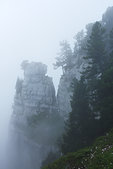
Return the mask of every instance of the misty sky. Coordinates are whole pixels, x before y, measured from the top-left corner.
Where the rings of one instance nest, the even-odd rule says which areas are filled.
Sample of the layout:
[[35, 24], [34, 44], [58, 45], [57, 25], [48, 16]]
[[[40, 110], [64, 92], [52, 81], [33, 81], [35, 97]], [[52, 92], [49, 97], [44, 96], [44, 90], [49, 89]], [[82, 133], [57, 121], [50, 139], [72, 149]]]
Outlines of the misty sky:
[[11, 110], [11, 106], [13, 102], [13, 98], [15, 83], [17, 77], [20, 73], [20, 65], [22, 60], [26, 60], [41, 61], [49, 65], [49, 70], [48, 74], [52, 77], [54, 73], [54, 81], [57, 87], [59, 76], [60, 71], [53, 71], [52, 67], [52, 63], [56, 61], [54, 59], [59, 49], [59, 42], [63, 40], [67, 40], [71, 43], [75, 34], [79, 31], [84, 28], [87, 23], [93, 22], [97, 20], [100, 20], [102, 15], [105, 11], [108, 6], [113, 6], [113, 0], [0, 0], [0, 120], [0, 124], [6, 117]]

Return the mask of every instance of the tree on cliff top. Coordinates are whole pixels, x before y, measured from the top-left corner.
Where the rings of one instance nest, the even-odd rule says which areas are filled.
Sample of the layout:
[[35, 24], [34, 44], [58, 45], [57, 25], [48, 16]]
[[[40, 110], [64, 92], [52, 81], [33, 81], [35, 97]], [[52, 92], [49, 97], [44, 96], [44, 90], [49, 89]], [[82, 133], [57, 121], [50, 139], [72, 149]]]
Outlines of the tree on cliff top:
[[55, 70], [56, 69], [60, 67], [62, 67], [63, 72], [67, 71], [66, 70], [71, 68], [72, 66], [72, 55], [73, 57], [72, 51], [70, 45], [67, 41], [64, 41], [60, 43], [61, 50], [57, 57], [56, 58], [56, 63], [54, 65]]

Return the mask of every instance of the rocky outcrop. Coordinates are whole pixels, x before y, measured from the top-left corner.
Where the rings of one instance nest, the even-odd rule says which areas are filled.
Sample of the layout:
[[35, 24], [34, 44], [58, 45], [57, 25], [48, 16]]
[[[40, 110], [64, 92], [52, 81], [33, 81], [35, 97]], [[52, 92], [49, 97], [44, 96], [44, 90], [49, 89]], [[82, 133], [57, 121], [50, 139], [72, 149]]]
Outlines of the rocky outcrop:
[[58, 87], [57, 100], [58, 107], [60, 115], [65, 118], [69, 117], [68, 116], [68, 113], [71, 112], [71, 104], [70, 104], [72, 93], [72, 87], [71, 87], [73, 80], [78, 79], [79, 81], [81, 74], [81, 73], [83, 69], [86, 65], [86, 64], [83, 60], [83, 56], [77, 55], [76, 58], [74, 58], [72, 62], [74, 65], [71, 69], [67, 69], [63, 74], [61, 77], [60, 82]]
[[10, 168], [13, 169], [31, 169], [31, 168], [35, 169], [39, 169], [42, 161], [47, 155], [49, 151], [56, 151], [56, 140], [59, 135], [59, 127], [61, 129], [61, 125], [62, 123], [59, 115], [58, 114], [56, 100], [55, 91], [53, 83], [51, 78], [46, 75], [47, 71], [47, 67], [45, 64], [33, 62], [29, 63], [25, 60], [22, 64], [22, 68], [24, 72], [24, 79], [18, 79], [16, 85], [16, 92], [14, 100], [13, 113], [11, 119], [10, 143], [10, 147], [12, 153], [10, 161], [13, 161]]
[[47, 72], [47, 66], [41, 63], [37, 63], [31, 62], [33, 63], [28, 63], [26, 67], [24, 69], [24, 79], [23, 81], [18, 79], [17, 81], [16, 88], [16, 94], [14, 99], [14, 103], [13, 114], [17, 115], [22, 113], [23, 115], [23, 116], [27, 117], [29, 116], [38, 114], [45, 111], [49, 114], [54, 112], [55, 114], [56, 110], [56, 101], [54, 85], [53, 86], [52, 78], [49, 77], [45, 75]]
[[71, 110], [70, 101], [72, 93], [71, 88], [71, 84], [74, 78], [80, 79], [80, 73], [84, 65], [81, 58], [80, 60], [79, 56], [76, 60], [75, 65], [72, 69], [65, 71], [61, 78], [58, 90], [57, 99], [56, 99], [54, 86], [51, 78], [46, 75], [47, 71], [47, 67], [45, 64], [33, 62], [29, 63], [25, 60], [21, 65], [24, 72], [24, 79], [17, 79], [16, 87], [16, 91], [14, 99], [13, 111], [11, 119], [10, 141], [9, 142], [10, 148], [9, 152], [13, 152], [10, 155], [10, 162], [8, 165], [8, 169], [32, 169], [30, 168], [36, 169], [40, 169], [41, 163], [46, 157], [49, 152], [53, 152], [57, 151], [56, 141], [62, 133], [64, 125], [63, 120], [68, 114]]

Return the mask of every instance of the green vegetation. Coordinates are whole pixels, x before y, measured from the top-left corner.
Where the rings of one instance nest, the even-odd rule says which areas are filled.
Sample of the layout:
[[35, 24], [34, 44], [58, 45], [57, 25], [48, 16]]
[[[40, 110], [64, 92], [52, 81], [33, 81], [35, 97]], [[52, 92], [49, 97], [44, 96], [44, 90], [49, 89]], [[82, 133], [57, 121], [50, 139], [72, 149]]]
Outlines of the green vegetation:
[[75, 52], [79, 57], [80, 53], [79, 52], [85, 50], [83, 60], [84, 64], [86, 62], [87, 64], [82, 71], [80, 80], [74, 79], [73, 87], [73, 94], [71, 100], [71, 106], [72, 110], [69, 114], [68, 118], [65, 123], [65, 131], [61, 139], [60, 149], [63, 154], [64, 155], [70, 152], [73, 152], [85, 147], [91, 145], [96, 138], [104, 134], [110, 130], [113, 126], [113, 75], [112, 77], [113, 71], [113, 30], [107, 31], [106, 33], [105, 28], [101, 22], [95, 22], [92, 26], [89, 34], [84, 35], [83, 32], [79, 33], [79, 38], [76, 38], [77, 41], [73, 56], [74, 56]]
[[[65, 74], [67, 70], [69, 71], [71, 67], [75, 66], [74, 63], [74, 59], [81, 57], [83, 62], [85, 65], [82, 70], [80, 79], [73, 78], [73, 82], [72, 87], [73, 94], [71, 98], [71, 106], [72, 110], [69, 115], [65, 122], [65, 131], [62, 136], [60, 140], [59, 147], [60, 151], [63, 156], [52, 164], [42, 169], [113, 169], [113, 129], [110, 133], [103, 137], [100, 137], [109, 131], [113, 128], [113, 26], [111, 23], [111, 19], [113, 22], [113, 14], [112, 16], [113, 6], [107, 10], [107, 11], [103, 16], [102, 22], [97, 22], [90, 24], [87, 28], [86, 34], [82, 31], [77, 34], [76, 38], [76, 42], [73, 50], [72, 51], [68, 43], [63, 43], [63, 47], [61, 51], [61, 55], [57, 58], [56, 65], [57, 67], [62, 66]], [[93, 145], [94, 146], [90, 146], [98, 136], [99, 137]], [[90, 148], [84, 148], [88, 146]]]
[[59, 159], [54, 162], [55, 163], [50, 164], [42, 169], [112, 169], [113, 167], [113, 130], [112, 130], [104, 136], [97, 138], [93, 145], [90, 147], [83, 149], [80, 150], [76, 152], [70, 153], [65, 156], [63, 156]]

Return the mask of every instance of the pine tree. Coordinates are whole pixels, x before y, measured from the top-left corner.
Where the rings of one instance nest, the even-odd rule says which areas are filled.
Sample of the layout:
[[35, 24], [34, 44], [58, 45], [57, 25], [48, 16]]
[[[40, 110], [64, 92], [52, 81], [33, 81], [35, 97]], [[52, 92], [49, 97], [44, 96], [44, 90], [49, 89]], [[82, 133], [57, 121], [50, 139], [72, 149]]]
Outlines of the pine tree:
[[103, 71], [106, 58], [105, 45], [105, 30], [99, 22], [97, 22], [93, 25], [92, 30], [92, 32], [90, 36], [88, 41], [87, 42], [87, 48], [86, 46], [87, 56], [84, 58], [88, 61], [88, 65], [89, 64], [87, 69], [86, 70], [87, 74], [87, 78], [89, 78], [89, 79], [93, 77], [97, 77], [97, 75]]
[[84, 81], [81, 77], [81, 80], [76, 82], [74, 85], [74, 88], [72, 100], [71, 102], [72, 112], [69, 113], [69, 117], [65, 125], [65, 133], [62, 138], [61, 150], [63, 154], [66, 154], [68, 152], [72, 152], [77, 150], [90, 144], [94, 138], [93, 139], [92, 130], [94, 129], [93, 122], [93, 113], [91, 116], [88, 103], [87, 86], [84, 82]]
[[98, 120], [100, 116], [98, 111], [96, 110], [97, 100], [97, 95], [98, 79], [100, 79], [102, 74], [103, 73], [106, 66], [106, 59], [105, 42], [105, 31], [101, 24], [98, 22], [97, 22], [93, 25], [92, 30], [92, 32], [90, 36], [88, 41], [87, 42], [87, 47], [86, 49], [87, 53], [87, 57], [85, 57], [88, 63], [88, 67], [86, 69], [83, 73], [83, 75], [87, 82], [89, 97], [89, 105], [91, 109], [95, 116], [95, 121], [96, 119]]
[[109, 47], [110, 45], [110, 50], [109, 55], [110, 53], [110, 59], [113, 59], [113, 27], [109, 34], [109, 45], [110, 43]]
[[110, 56], [109, 63], [107, 63], [106, 69], [102, 75], [100, 80], [99, 80], [97, 93], [98, 95], [98, 110], [100, 113], [100, 127], [101, 131], [100, 129], [100, 134], [103, 134], [113, 127], [113, 28], [110, 33], [110, 41], [109, 39], [110, 45], [110, 50], [109, 54]]
[[101, 80], [99, 80], [98, 95], [98, 110], [100, 113], [100, 133], [101, 135], [105, 133], [113, 127], [113, 64], [112, 62], [112, 66], [109, 67], [103, 74], [101, 78]]
[[59, 53], [57, 58], [56, 56], [56, 63], [54, 65], [55, 68], [62, 67], [63, 72], [67, 71], [66, 70], [71, 68], [73, 64], [72, 62], [72, 58], [73, 56], [72, 51], [70, 45], [67, 41], [64, 41], [60, 43], [61, 49], [60, 53]]
[[99, 76], [103, 71], [104, 69], [105, 60], [105, 56], [104, 33], [105, 32], [103, 28], [99, 22], [97, 22], [93, 25], [92, 30], [92, 32], [87, 43], [87, 47], [86, 49], [87, 53], [87, 57], [85, 58], [88, 62], [88, 66], [82, 74], [80, 81], [75, 82], [72, 100], [71, 102], [72, 112], [70, 112], [69, 117], [66, 123], [65, 128], [66, 126], [66, 131], [62, 139], [61, 149], [64, 154], [68, 152], [75, 151], [80, 148], [90, 145], [94, 139], [95, 137], [99, 135], [98, 128], [99, 130], [99, 120], [97, 120], [97, 119], [99, 115], [97, 111], [96, 110], [96, 106], [95, 106], [97, 99], [97, 88]]

